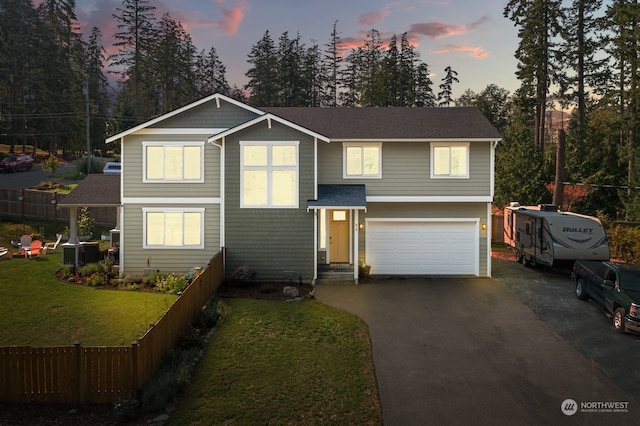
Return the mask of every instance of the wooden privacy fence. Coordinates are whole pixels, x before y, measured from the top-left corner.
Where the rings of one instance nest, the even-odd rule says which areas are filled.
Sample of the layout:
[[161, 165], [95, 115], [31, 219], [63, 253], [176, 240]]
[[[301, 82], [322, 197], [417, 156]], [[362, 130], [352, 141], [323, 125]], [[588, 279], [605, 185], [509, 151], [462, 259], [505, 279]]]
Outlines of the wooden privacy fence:
[[[0, 216], [3, 216], [20, 219], [31, 219], [61, 221], [69, 221], [70, 208], [58, 208], [58, 204], [62, 203], [68, 195], [55, 192], [27, 189], [0, 189]], [[102, 225], [115, 225], [117, 222], [117, 209], [112, 207], [90, 207], [90, 211], [94, 218], [96, 223]]]
[[50, 347], [0, 347], [0, 402], [23, 403], [33, 402], [44, 403], [111, 403], [119, 399], [135, 398], [137, 393], [158, 369], [165, 354], [174, 347], [182, 333], [216, 292], [224, 277], [224, 250], [221, 250], [200, 274], [175, 301], [156, 324], [150, 324], [149, 330], [137, 341], [130, 346], [112, 347], [84, 347], [79, 343], [70, 346]]

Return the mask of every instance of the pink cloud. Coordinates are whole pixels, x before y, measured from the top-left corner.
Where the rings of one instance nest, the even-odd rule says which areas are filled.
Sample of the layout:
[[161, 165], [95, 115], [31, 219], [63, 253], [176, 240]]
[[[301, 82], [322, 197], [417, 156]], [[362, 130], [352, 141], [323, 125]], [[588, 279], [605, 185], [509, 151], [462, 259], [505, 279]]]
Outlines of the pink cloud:
[[465, 25], [453, 25], [440, 22], [429, 22], [412, 24], [410, 28], [409, 32], [414, 38], [425, 37], [432, 39], [461, 35], [473, 31], [480, 29], [483, 25], [489, 21], [489, 17], [483, 16], [477, 20]]
[[465, 52], [469, 53], [471, 57], [478, 59], [483, 59], [489, 56], [491, 52], [487, 52], [483, 47], [479, 46], [465, 46], [453, 44], [449, 44], [438, 50], [434, 52], [437, 54], [443, 54], [453, 52]]
[[247, 4], [243, 2], [242, 4], [236, 7], [223, 9], [223, 15], [224, 19], [220, 21], [219, 25], [225, 33], [229, 35], [233, 35], [237, 33], [239, 26], [243, 20], [245, 12], [248, 8]]
[[458, 35], [466, 33], [466, 27], [462, 25], [450, 25], [438, 22], [428, 22], [422, 23], [412, 24], [410, 28], [409, 33], [415, 36], [424, 36], [433, 39]]
[[384, 18], [390, 14], [390, 5], [385, 5], [380, 9], [376, 11], [364, 14], [359, 17], [359, 23], [362, 25], [372, 26], [383, 20]]

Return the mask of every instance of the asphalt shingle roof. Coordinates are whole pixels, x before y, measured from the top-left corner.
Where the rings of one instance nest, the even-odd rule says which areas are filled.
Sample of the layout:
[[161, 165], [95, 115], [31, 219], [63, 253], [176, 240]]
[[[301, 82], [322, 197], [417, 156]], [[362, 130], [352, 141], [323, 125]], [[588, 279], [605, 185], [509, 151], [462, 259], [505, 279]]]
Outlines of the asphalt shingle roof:
[[317, 200], [308, 200], [308, 208], [336, 207], [352, 207], [350, 208], [360, 207], [364, 208], [367, 206], [366, 199], [365, 185], [361, 184], [318, 184], [318, 191]]
[[476, 107], [446, 107], [442, 108], [396, 107], [328, 108], [312, 107], [264, 107], [260, 109], [335, 140], [349, 139], [502, 139], [499, 133]]
[[76, 188], [71, 191], [64, 201], [59, 203], [59, 206], [117, 206], [121, 204], [120, 189], [120, 175], [98, 174], [89, 174], [80, 182]]

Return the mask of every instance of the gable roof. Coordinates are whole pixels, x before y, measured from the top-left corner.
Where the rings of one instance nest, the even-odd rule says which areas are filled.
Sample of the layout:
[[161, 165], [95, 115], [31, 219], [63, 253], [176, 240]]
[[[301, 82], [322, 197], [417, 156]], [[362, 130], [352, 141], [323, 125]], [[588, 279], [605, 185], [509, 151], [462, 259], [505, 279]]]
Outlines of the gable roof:
[[121, 175], [97, 174], [88, 174], [64, 199], [58, 205], [62, 207], [79, 206], [118, 206], [121, 204], [120, 181]]
[[502, 137], [497, 130], [476, 107], [371, 107], [353, 108], [341, 107], [333, 108], [311, 107], [264, 107], [263, 110], [326, 136], [333, 140], [382, 140], [413, 139], [417, 140], [450, 139], [471, 139], [498, 140]]
[[221, 139], [231, 134], [254, 125], [263, 121], [267, 121], [269, 128], [271, 120], [275, 121], [324, 141], [329, 143], [329, 139], [327, 136], [317, 132], [307, 127], [298, 125], [298, 124], [277, 116], [270, 113], [265, 113], [265, 114], [246, 122], [210, 137], [207, 142], [213, 142]]
[[160, 116], [154, 118], [148, 121], [112, 136], [106, 139], [106, 143], [110, 143], [128, 135], [136, 132], [140, 130], [151, 126], [159, 122], [182, 113], [188, 110], [203, 104], [214, 100], [217, 102], [223, 100], [230, 103], [260, 115], [264, 114], [264, 111], [259, 110], [241, 102], [218, 93], [211, 95]]

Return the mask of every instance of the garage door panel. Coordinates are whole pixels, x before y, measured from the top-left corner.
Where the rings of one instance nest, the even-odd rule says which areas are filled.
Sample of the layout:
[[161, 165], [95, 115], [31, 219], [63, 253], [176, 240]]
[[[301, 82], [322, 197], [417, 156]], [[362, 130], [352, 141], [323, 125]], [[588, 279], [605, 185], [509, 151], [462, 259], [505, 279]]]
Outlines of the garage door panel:
[[406, 275], [450, 275], [454, 274], [473, 275], [477, 274], [477, 222], [394, 222], [390, 221], [380, 222], [370, 221], [366, 233], [367, 245], [367, 261], [371, 266], [371, 274]]

